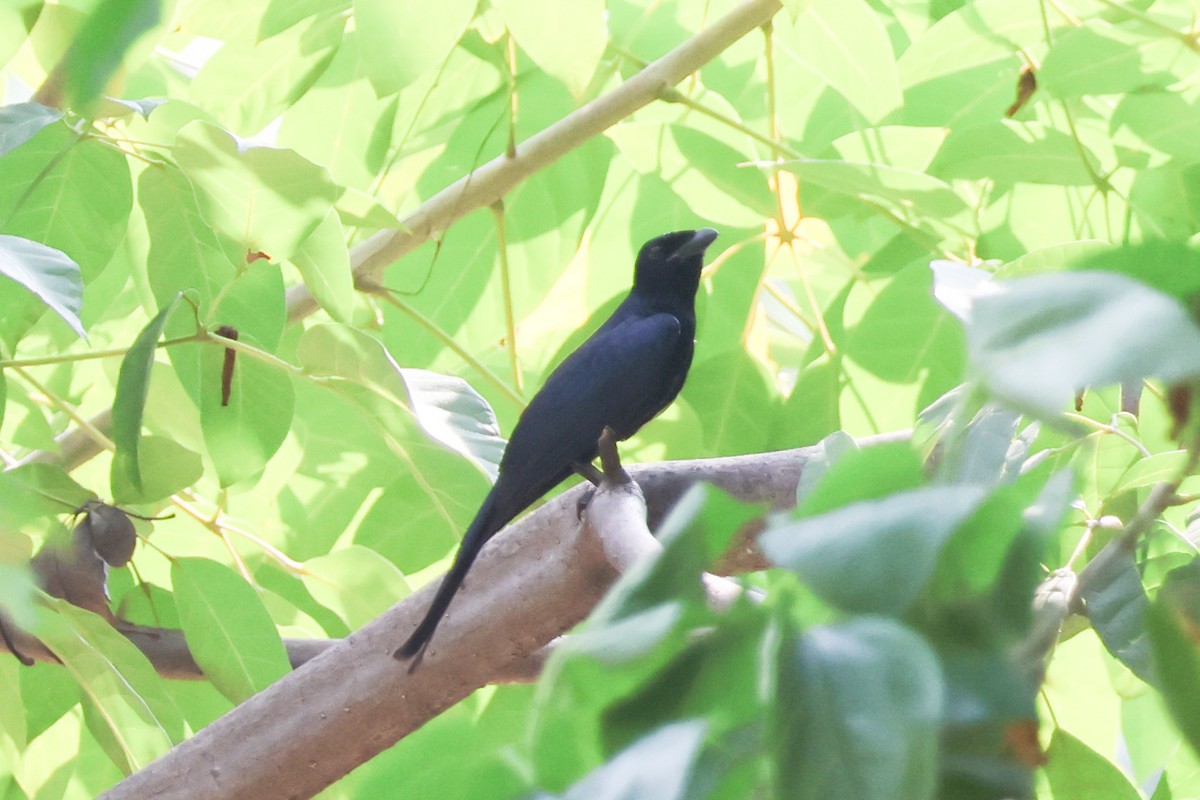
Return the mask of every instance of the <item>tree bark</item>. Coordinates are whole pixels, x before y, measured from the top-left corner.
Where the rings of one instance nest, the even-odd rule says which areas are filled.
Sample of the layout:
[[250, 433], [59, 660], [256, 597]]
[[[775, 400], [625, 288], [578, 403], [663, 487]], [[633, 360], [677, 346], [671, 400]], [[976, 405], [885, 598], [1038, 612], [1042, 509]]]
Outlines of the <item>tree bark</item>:
[[[499, 534], [486, 546], [428, 650], [422, 665], [411, 674], [390, 655], [421, 617], [436, 586], [427, 586], [267, 689], [253, 697], [102, 796], [111, 800], [134, 798], [305, 798], [319, 791], [476, 690], [500, 677], [530, 672], [525, 666], [541, 648], [585, 618], [619, 574], [608, 561], [615, 546], [606, 546], [578, 520], [577, 505], [585, 486], [574, 487]], [[642, 487], [651, 520], [656, 523], [692, 484], [705, 480], [743, 500], [781, 509], [794, 505], [796, 484], [813, 447], [764, 454], [635, 466], [628, 470]], [[640, 512], [636, 492], [603, 488], [595, 499], [605, 517]], [[865, 445], [904, 439], [902, 433], [866, 438]], [[751, 569], [759, 566], [753, 558], [745, 562]]]

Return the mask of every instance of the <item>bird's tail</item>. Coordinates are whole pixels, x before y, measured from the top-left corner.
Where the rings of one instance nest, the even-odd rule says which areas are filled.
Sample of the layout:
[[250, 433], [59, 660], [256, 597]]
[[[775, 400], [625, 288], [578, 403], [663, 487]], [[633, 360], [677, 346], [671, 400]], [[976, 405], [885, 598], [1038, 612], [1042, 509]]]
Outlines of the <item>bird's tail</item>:
[[392, 655], [398, 660], [413, 659], [408, 671], [414, 671], [422, 660], [424, 652], [456, 593], [460, 588], [467, 573], [485, 543], [512, 518], [512, 513], [506, 516], [497, 508], [496, 493], [494, 487], [481, 506], [463, 538], [460, 548], [449, 571], [443, 578], [424, 617], [412, 634]]

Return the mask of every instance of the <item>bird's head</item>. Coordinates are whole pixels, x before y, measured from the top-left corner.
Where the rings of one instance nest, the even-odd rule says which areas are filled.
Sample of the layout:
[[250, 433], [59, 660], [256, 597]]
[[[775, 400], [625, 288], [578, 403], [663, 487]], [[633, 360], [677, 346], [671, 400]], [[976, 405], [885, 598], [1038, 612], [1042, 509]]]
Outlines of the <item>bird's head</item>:
[[662, 294], [692, 298], [697, 290], [705, 252], [719, 234], [713, 228], [703, 228], [698, 230], [679, 231], [665, 234], [650, 240], [641, 248], [635, 266], [634, 291], [641, 293]]

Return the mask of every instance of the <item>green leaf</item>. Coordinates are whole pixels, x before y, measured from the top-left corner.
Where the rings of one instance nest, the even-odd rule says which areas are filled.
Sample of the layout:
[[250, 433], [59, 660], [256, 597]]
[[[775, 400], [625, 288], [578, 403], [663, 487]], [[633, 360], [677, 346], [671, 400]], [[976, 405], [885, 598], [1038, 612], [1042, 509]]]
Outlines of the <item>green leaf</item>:
[[349, 254], [342, 225], [336, 212], [331, 208], [326, 213], [325, 217], [299, 245], [291, 257], [312, 294], [330, 316], [337, 322], [349, 323], [355, 299], [354, 285]]
[[360, 546], [349, 546], [305, 562], [302, 579], [315, 600], [339, 615], [351, 630], [356, 630], [373, 619], [399, 600], [411, 593], [411, 589], [401, 573], [393, 564], [374, 551]]
[[1167, 452], [1153, 454], [1137, 461], [1124, 473], [1111, 491], [1114, 496], [1130, 489], [1152, 486], [1158, 483], [1174, 479], [1180, 472], [1187, 462], [1187, 451], [1175, 450]]
[[426, 434], [440, 445], [466, 458], [494, 480], [503, 448], [494, 415], [486, 401], [461, 379], [422, 370], [400, 368], [385, 347], [377, 340], [355, 329], [335, 324], [320, 324], [307, 329], [298, 347], [301, 362], [309, 374], [347, 379], [369, 390], [370, 395], [356, 395], [356, 401], [387, 415], [399, 408], [409, 411]]
[[576, 0], [569, 5], [553, 0], [499, 0], [494, 4], [503, 18], [505, 25], [522, 49], [544, 71], [565, 83], [575, 97], [582, 96], [604, 52], [607, 36], [606, 10], [604, 0]]
[[287, 314], [285, 292], [282, 273], [277, 266], [260, 260], [242, 269], [231, 282], [223, 286], [214, 303], [205, 309], [208, 324], [213, 327], [232, 326], [243, 336], [257, 343], [258, 347], [272, 353], [279, 347]]
[[1153, 239], [1119, 247], [1085, 251], [1079, 258], [1067, 261], [1073, 271], [1087, 271], [1094, 270], [1118, 273], [1137, 280], [1184, 303], [1191, 310], [1195, 294], [1200, 293], [1200, 250], [1183, 242]]
[[1166, 72], [1146, 72], [1139, 46], [1153, 41], [1102, 23], [1098, 23], [1070, 29], [1056, 37], [1037, 74], [1038, 87], [1057, 97], [1064, 98], [1103, 94], [1117, 94], [1153, 86], [1165, 86], [1176, 82], [1176, 77]]
[[[239, 135], [249, 136], [257, 133], [295, 103], [313, 84], [330, 64], [341, 42], [346, 20], [339, 15], [315, 17], [291, 30], [256, 43], [229, 41], [209, 60], [190, 85], [190, 97], [193, 102], [217, 116]], [[245, 9], [239, 5], [240, 23], [245, 16]], [[257, 26], [250, 25], [250, 34]]]
[[[754, 154], [734, 147], [708, 133], [679, 125], [666, 125], [655, 122], [627, 122], [611, 127], [605, 135], [617, 145], [622, 154], [642, 173], [653, 177], [670, 176], [669, 189], [676, 197], [685, 198], [690, 210], [686, 219], [703, 218], [721, 225], [748, 227], [764, 216], [774, 213], [775, 202], [765, 178], [759, 170], [748, 168], [744, 163], [754, 160]], [[682, 223], [664, 222], [663, 228], [682, 227]]]
[[[147, 270], [150, 286], [160, 308], [181, 292], [191, 290], [196, 293], [202, 312], [207, 312], [225, 287], [233, 281], [236, 273], [232, 258], [233, 247], [220, 238], [201, 214], [197, 201], [195, 188], [184, 174], [172, 165], [152, 165], [142, 171], [138, 185], [138, 200], [146, 220], [149, 237], [149, 252], [147, 258]], [[177, 353], [171, 352], [172, 361], [176, 363]]]
[[183, 736], [183, 720], [152, 665], [136, 647], [98, 616], [56, 598], [44, 598], [35, 633], [55, 654], [78, 683], [89, 703], [89, 725], [98, 735], [109, 757], [127, 774], [141, 769], [163, 754]]
[[1146, 607], [1146, 625], [1164, 702], [1174, 721], [1194, 751], [1200, 755], [1200, 656], [1194, 643], [1187, 638], [1169, 604], [1160, 599]]
[[853, 104], [867, 120], [878, 121], [902, 103], [901, 89], [891, 44], [880, 16], [863, 0], [812, 0], [799, 15], [795, 23], [794, 56]]
[[1200, 331], [1177, 301], [1120, 274], [1096, 272], [1075, 272], [1067, 274], [1037, 276], [1005, 282], [998, 292], [977, 298], [967, 328], [969, 358], [994, 394], [1019, 406], [1050, 415], [1064, 406], [1077, 390], [1154, 377], [1167, 381], [1200, 375]]
[[778, 702], [778, 796], [802, 799], [851, 798], [858, 800], [927, 800], [934, 795], [938, 774], [938, 739], [945, 692], [938, 660], [921, 637], [894, 621], [867, 617], [836, 625], [815, 627], [803, 634], [792, 650], [784, 650]]
[[35, 102], [27, 102], [0, 107], [0, 156], [22, 145], [44, 128], [62, 118], [63, 111], [52, 109]]
[[1117, 135], [1126, 128], [1141, 142], [1173, 160], [1177, 166], [1186, 166], [1200, 162], [1200, 105], [1172, 92], [1147, 92], [1124, 95], [1112, 116], [1111, 124]]
[[435, 5], [417, 0], [354, 0], [354, 14], [369, 78], [380, 95], [392, 94], [406, 87], [427, 71], [443, 62], [455, 46], [473, 17], [477, 4], [476, 0], [446, 0]]
[[855, 131], [842, 136], [831, 142], [831, 148], [846, 162], [862, 164], [883, 165], [919, 173], [926, 170], [950, 131], [938, 128], [897, 125], [883, 125]]
[[158, 24], [160, 16], [160, 3], [156, 0], [101, 0], [76, 34], [64, 59], [66, 70], [65, 88], [72, 107], [81, 112], [88, 111], [122, 61], [126, 51], [138, 37]]
[[1062, 131], [1032, 122], [1015, 122], [1007, 120], [954, 131], [942, 147], [930, 168], [930, 174], [942, 179], [988, 179], [1007, 184], [1022, 182], [1071, 186], [1091, 186], [1092, 179], [1083, 158], [1087, 158], [1094, 169], [1099, 167], [1099, 161], [1093, 154]]
[[638, 741], [618, 754], [610, 761], [592, 772], [562, 795], [563, 800], [616, 800], [629, 799], [681, 800], [706, 797], [708, 793], [689, 785], [695, 763], [701, 752], [707, 726], [703, 720], [692, 720], [666, 726]]
[[1061, 271], [1064, 265], [1078, 265], [1087, 263], [1088, 257], [1111, 250], [1104, 241], [1084, 239], [1079, 241], [1053, 245], [1033, 250], [1018, 257], [1003, 266], [994, 273], [995, 277], [1007, 279], [1048, 272]]
[[[38, 545], [64, 530], [62, 518], [94, 497], [94, 493], [75, 482], [60, 466], [42, 463], [31, 463], [0, 472], [0, 496], [5, 499], [0, 505], [0, 543], [9, 535], [31, 536]], [[20, 552], [13, 558], [0, 560], [18, 562], [28, 559], [30, 552]]]
[[0, 234], [0, 274], [15, 282], [37, 296], [43, 303], [54, 311], [82, 338], [87, 338], [79, 315], [82, 311], [83, 283], [79, 265], [63, 252], [51, 247], [19, 237]]
[[[966, 210], [967, 204], [947, 183], [924, 173], [881, 164], [833, 160], [807, 159], [783, 162], [780, 167], [801, 178], [802, 192], [807, 184], [824, 189], [826, 194], [854, 200], [861, 207], [872, 211], [881, 206], [903, 218], [909, 218], [914, 214], [938, 218], [951, 217]], [[829, 204], [827, 197], [819, 196], [822, 203]]]
[[[657, 528], [656, 536], [663, 548], [654, 557], [638, 563], [622, 576], [591, 616], [588, 628], [578, 641], [581, 647], [585, 638], [595, 635], [597, 630], [605, 636], [604, 626], [611, 627], [626, 618], [688, 599], [698, 608], [704, 607], [704, 597], [699, 578], [702, 571], [727, 551], [734, 536], [746, 523], [762, 514], [762, 506], [738, 501], [717, 488], [702, 483], [689, 489], [673, 506], [669, 514]], [[599, 654], [600, 648], [592, 648], [592, 652]]]
[[339, 15], [349, 10], [352, 4], [350, 0], [276, 0], [270, 0], [261, 18], [261, 23], [258, 30], [258, 39], [263, 40], [279, 34], [311, 17], [321, 17]]
[[[986, 404], [968, 421], [953, 419], [944, 424], [943, 430], [953, 431], [955, 425], [966, 428], [953, 444], [945, 443], [947, 449], [938, 460], [937, 477], [943, 482], [972, 483], [983, 485], [992, 485], [1011, 480], [1020, 473], [1026, 453], [1014, 440], [1021, 418], [1019, 414], [992, 404]], [[955, 416], [965, 415], [969, 410], [960, 405], [954, 409]]]
[[1126, 552], [1123, 558], [1110, 560], [1103, 570], [1093, 568], [1091, 578], [1080, 595], [1088, 610], [1089, 620], [1107, 650], [1140, 678], [1153, 686], [1159, 685], [1147, 630], [1146, 608], [1149, 602], [1132, 552]]
[[[998, 60], [1043, 41], [1044, 31], [1040, 17], [1003, 0], [978, 0], [970, 3], [963, 3], [917, 35], [899, 59], [899, 68], [905, 88], [920, 85], [940, 78], [945, 80], [944, 88], [948, 89], [956, 82], [961, 83], [972, 69], [992, 64]], [[1016, 76], [1015, 71], [1005, 87], [1011, 98]], [[913, 97], [906, 97], [906, 105], [914, 105]]]
[[853, 437], [843, 431], [835, 431], [813, 446], [813, 453], [805, 459], [796, 490], [797, 505], [803, 503], [833, 466], [847, 454], [860, 450]]
[[[743, 150], [739, 150], [705, 132], [681, 125], [670, 126], [672, 138], [684, 163], [699, 171], [711, 184], [715, 190], [722, 192], [746, 208], [766, 216], [776, 213], [776, 200], [762, 174], [744, 163], [748, 154]], [[684, 197], [691, 196], [692, 190], [677, 183], [675, 189]], [[700, 207], [697, 212], [707, 217]]]
[[263, 147], [244, 147], [226, 132], [209, 123], [199, 121], [188, 124], [180, 131], [175, 143], [174, 154], [178, 164], [199, 191], [198, 199], [201, 212], [214, 227], [236, 241], [245, 254], [264, 252], [272, 262], [292, 258], [328, 216], [337, 192], [326, 171], [291, 150]]
[[[1001, 485], [989, 495], [950, 538], [941, 553], [931, 585], [934, 602], [965, 605], [994, 586], [1008, 563], [1008, 556], [1024, 527], [1024, 511], [1036, 502], [1042, 485], [1051, 476], [1048, 469], [1024, 473], [1013, 483]], [[1058, 509], [1060, 517], [1066, 510], [1065, 506]], [[990, 479], [997, 480], [998, 476], [993, 474]]]
[[118, 486], [127, 485], [140, 492], [143, 486], [138, 448], [141, 437], [141, 426], [149, 385], [150, 375], [158, 342], [169, 316], [179, 302], [180, 294], [167, 303], [141, 331], [122, 360], [112, 411], [113, 440], [116, 447], [112, 462], [110, 480], [114, 495], [118, 494]]
[[1046, 754], [1047, 762], [1044, 769], [1053, 797], [1057, 800], [1138, 800], [1142, 795], [1120, 768], [1084, 743], [1060, 727], [1055, 730]]
[[778, 412], [780, 401], [761, 363], [741, 349], [735, 349], [705, 360], [692, 367], [682, 395], [701, 420], [704, 452], [721, 455], [733, 455], [763, 451], [769, 448], [770, 423]]
[[[713, 623], [699, 577], [709, 562], [727, 550], [730, 538], [762, 509], [736, 501], [714, 488], [701, 485], [688, 491], [659, 527], [658, 536], [664, 549], [626, 572], [563, 650], [563, 656], [549, 671], [546, 685], [554, 687], [555, 701], [540, 713], [537, 725], [537, 758], [544, 766], [550, 760], [557, 771], [573, 761], [592, 738], [602, 736], [601, 723], [611, 738], [622, 740], [645, 730], [632, 719], [638, 712], [626, 707], [623, 717], [629, 725], [597, 719], [579, 720], [578, 709], [600, 711], [629, 698], [639, 687], [651, 692], [650, 685], [672, 659], [680, 658], [689, 645], [689, 630]], [[563, 744], [558, 737], [563, 726], [575, 728], [579, 741]], [[741, 640], [736, 630], [719, 637], [737, 651], [730, 640]], [[749, 623], [740, 619], [739, 631]]]
[[[258, 475], [283, 442], [291, 427], [294, 413], [295, 393], [290, 375], [277, 366], [265, 363], [244, 353], [236, 353], [231, 381], [228, 405], [222, 405], [223, 375], [226, 352], [219, 347], [204, 347], [200, 353], [200, 420], [207, 452], [215, 467], [221, 487], [231, 486]], [[263, 349], [253, 336], [242, 333], [238, 341]]]
[[89, 283], [104, 270], [127, 231], [132, 203], [129, 162], [119, 149], [97, 139], [85, 138], [65, 125], [53, 125], [44, 128], [30, 140], [4, 157], [4, 180], [0, 182], [0, 219], [4, 219], [4, 233], [24, 237], [62, 251], [79, 264], [84, 281]]
[[205, 674], [230, 701], [238, 703], [265, 688], [290, 670], [286, 652], [278, 633], [257, 592], [237, 573], [217, 562], [199, 558], [182, 558], [172, 561], [171, 575], [177, 609], [190, 652]]
[[[747, 728], [758, 728], [774, 707], [773, 698], [760, 690], [763, 684], [774, 681], [778, 649], [775, 645], [775, 621], [750, 603], [738, 603], [714, 622], [702, 639], [696, 639], [631, 693], [622, 695], [601, 710], [605, 749], [611, 752], [664, 725], [686, 718], [705, 718], [711, 726], [710, 740], [741, 739]], [[731, 749], [738, 746], [732, 741], [727, 741]]]
[[840, 401], [843, 388], [842, 373], [836, 360], [813, 362], [803, 369], [789, 397], [785, 400], [779, 417], [778, 434], [780, 438], [774, 446], [802, 446], [811, 444], [841, 429]]
[[[880, 500], [860, 502], [817, 516], [798, 520], [775, 521], [759, 539], [760, 548], [772, 562], [796, 572], [808, 587], [831, 604], [850, 612], [901, 615], [912, 604], [934, 571], [941, 549], [956, 528], [975, 512], [986, 495], [982, 489], [972, 486], [943, 486], [896, 493]], [[834, 469], [851, 460], [848, 454]]]
[[937, 303], [933, 295], [933, 273], [925, 264], [916, 264], [898, 273], [876, 297], [852, 331], [844, 352], [865, 368], [884, 379], [900, 383], [913, 383], [925, 372], [944, 372], [960, 376], [965, 360], [965, 343], [961, 327], [955, 318]]
[[5, 65], [27, 38], [34, 26], [43, 8], [42, 0], [8, 0], [0, 5], [0, 66]]
[[799, 504], [795, 514], [799, 516], [812, 516], [831, 511], [858, 501], [880, 499], [892, 494], [922, 487], [926, 482], [924, 470], [920, 457], [909, 442], [897, 442], [860, 449], [847, 449], [827, 467], [814, 486], [803, 475], [800, 484], [807, 489], [802, 497], [798, 491]]
[[[25, 667], [16, 660], [9, 658], [0, 663], [0, 746], [14, 747], [21, 751], [25, 750], [28, 744], [28, 735], [29, 725], [20, 690], [20, 682], [18, 671]], [[0, 572], [6, 577], [13, 571], [8, 566], [2, 566]], [[3, 739], [9, 740], [4, 744]]]
[[168, 101], [164, 99], [149, 98], [137, 99], [126, 99], [107, 97], [103, 97], [99, 105], [99, 113], [106, 119], [121, 119], [135, 113], [141, 116], [143, 120], [148, 120], [154, 110]]
[[[348, 33], [334, 60], [310, 90], [305, 93], [283, 117], [276, 141], [278, 146], [291, 148], [327, 169], [339, 185], [348, 189], [338, 200], [339, 212], [353, 212], [357, 217], [380, 216], [386, 220], [390, 213], [375, 200], [376, 178], [390, 166], [389, 149], [397, 132], [399, 97], [379, 98], [366, 76], [366, 68], [360, 52], [358, 33]], [[389, 222], [371, 227], [399, 227], [393, 215]], [[352, 224], [346, 215], [342, 222]], [[290, 0], [286, 6], [290, 8], [295, 4]]]
[[1136, 213], [1138, 230], [1151, 237], [1170, 237], [1181, 241], [1200, 229], [1200, 194], [1195, 191], [1200, 173], [1200, 165], [1193, 164], [1183, 169], [1169, 164], [1161, 168], [1144, 170], [1136, 175], [1129, 199], [1131, 208]]
[[14, 624], [23, 628], [32, 628], [37, 622], [35, 601], [41, 592], [35, 581], [35, 577], [27, 565], [15, 565], [7, 563], [7, 559], [0, 562], [0, 612], [5, 616], [4, 624]]
[[138, 504], [151, 503], [165, 498], [196, 483], [203, 475], [203, 465], [200, 455], [166, 436], [148, 435], [140, 438], [137, 448], [138, 472], [142, 481], [140, 489], [132, 484], [128, 470], [113, 471], [112, 493], [115, 504]]

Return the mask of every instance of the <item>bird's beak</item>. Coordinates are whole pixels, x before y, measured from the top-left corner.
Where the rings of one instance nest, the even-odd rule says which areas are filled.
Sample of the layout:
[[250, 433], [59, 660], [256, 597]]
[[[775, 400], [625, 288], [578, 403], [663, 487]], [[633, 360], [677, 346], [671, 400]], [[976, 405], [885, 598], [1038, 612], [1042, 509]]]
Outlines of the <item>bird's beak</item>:
[[683, 244], [670, 256], [670, 260], [677, 260], [696, 255], [703, 254], [706, 250], [718, 236], [718, 232], [711, 228], [705, 228], [695, 231], [691, 239]]

